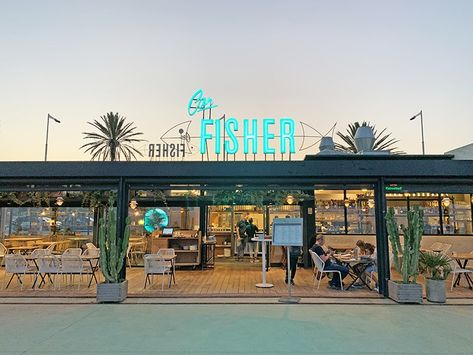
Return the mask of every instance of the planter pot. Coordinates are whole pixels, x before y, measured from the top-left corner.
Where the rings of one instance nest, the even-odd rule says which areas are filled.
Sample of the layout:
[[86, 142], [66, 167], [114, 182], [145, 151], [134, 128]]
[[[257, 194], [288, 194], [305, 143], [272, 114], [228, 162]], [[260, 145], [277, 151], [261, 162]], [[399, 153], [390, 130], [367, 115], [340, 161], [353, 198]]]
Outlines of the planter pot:
[[422, 285], [418, 284], [404, 284], [399, 282], [388, 280], [388, 286], [389, 298], [390, 298], [399, 303], [422, 303]]
[[126, 299], [128, 291], [128, 281], [126, 280], [120, 283], [101, 283], [97, 285], [96, 299], [98, 303], [102, 303], [106, 302], [117, 303], [121, 302]]
[[440, 280], [426, 279], [426, 292], [427, 300], [431, 302], [441, 303], [445, 303], [446, 301], [446, 293], [445, 280]]

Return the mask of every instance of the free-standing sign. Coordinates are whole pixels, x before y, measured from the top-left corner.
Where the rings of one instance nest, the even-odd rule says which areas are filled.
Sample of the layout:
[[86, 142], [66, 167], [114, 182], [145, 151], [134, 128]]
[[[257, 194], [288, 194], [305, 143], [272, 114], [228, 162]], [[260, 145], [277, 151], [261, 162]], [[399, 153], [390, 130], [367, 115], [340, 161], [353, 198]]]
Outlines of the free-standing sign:
[[292, 297], [291, 290], [291, 282], [289, 282], [289, 275], [291, 275], [291, 254], [290, 247], [295, 246], [303, 246], [303, 218], [279, 218], [273, 220], [273, 245], [280, 246], [286, 246], [287, 256], [286, 262], [287, 268], [286, 279], [288, 287], [288, 297], [281, 297], [278, 302], [287, 303], [298, 303], [301, 299], [297, 297]]
[[303, 218], [279, 218], [273, 220], [273, 225], [272, 229], [273, 233], [273, 245], [278, 246], [303, 246]]

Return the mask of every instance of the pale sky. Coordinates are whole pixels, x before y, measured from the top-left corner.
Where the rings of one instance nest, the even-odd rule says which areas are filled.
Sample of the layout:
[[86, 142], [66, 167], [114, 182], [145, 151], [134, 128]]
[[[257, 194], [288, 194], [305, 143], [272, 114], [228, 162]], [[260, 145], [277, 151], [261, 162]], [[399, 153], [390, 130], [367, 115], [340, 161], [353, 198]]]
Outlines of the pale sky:
[[199, 87], [219, 105], [214, 113], [239, 118], [291, 117], [325, 132], [336, 122], [338, 130], [345, 131], [348, 123], [366, 120], [390, 132], [399, 140], [399, 148], [409, 153], [421, 153], [420, 120], [409, 121], [410, 117], [423, 109], [426, 153], [440, 153], [472, 143], [473, 95], [473, 1], [379, 1], [328, 1], [222, 1], [87, 1], [22, 1], [0, 0], [0, 160], [43, 160], [47, 113], [61, 120], [60, 125], [51, 121], [48, 160], [89, 160], [90, 156], [78, 149], [84, 142], [81, 132], [90, 130], [87, 123], [110, 111], [118, 112], [132, 121], [150, 142], [158, 141], [160, 136], [173, 125], [189, 119], [186, 108], [190, 97]]

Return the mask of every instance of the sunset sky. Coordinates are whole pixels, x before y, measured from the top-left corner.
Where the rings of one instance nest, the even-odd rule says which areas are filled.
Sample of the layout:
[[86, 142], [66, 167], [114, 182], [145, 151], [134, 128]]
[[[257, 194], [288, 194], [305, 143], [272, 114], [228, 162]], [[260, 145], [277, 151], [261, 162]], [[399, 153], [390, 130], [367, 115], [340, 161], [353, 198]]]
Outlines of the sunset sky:
[[[89, 160], [91, 156], [78, 149], [84, 142], [82, 132], [91, 130], [86, 123], [110, 111], [119, 112], [133, 122], [149, 142], [158, 142], [161, 135], [174, 125], [190, 119], [187, 113], [187, 103], [195, 90], [202, 88], [219, 105], [214, 116], [243, 118], [290, 117], [308, 124], [324, 133], [337, 122], [336, 130], [344, 131], [350, 122], [367, 120], [399, 139], [398, 148], [412, 154], [421, 153], [420, 120], [409, 121], [410, 117], [423, 109], [426, 153], [440, 153], [472, 143], [473, 95], [473, 1], [366, 1], [254, 1], [99, 1], [0, 1], [0, 160], [43, 160], [47, 113], [61, 120], [60, 124], [51, 121], [48, 160]], [[199, 133], [196, 123], [191, 134]], [[307, 153], [317, 153], [316, 147]]]

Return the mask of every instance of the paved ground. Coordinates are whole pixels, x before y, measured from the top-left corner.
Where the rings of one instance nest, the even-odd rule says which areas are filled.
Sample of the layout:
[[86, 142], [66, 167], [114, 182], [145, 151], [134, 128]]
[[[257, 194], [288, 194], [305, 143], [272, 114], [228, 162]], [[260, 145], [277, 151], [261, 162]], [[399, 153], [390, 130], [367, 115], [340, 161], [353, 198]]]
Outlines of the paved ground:
[[294, 305], [272, 304], [227, 304], [133, 304], [111, 305], [83, 304], [0, 304], [0, 354], [133, 354], [137, 353], [162, 354], [288, 354], [306, 353], [335, 354], [473, 354], [473, 340], [471, 329], [473, 314], [473, 306], [445, 306], [351, 305], [304, 304]]

